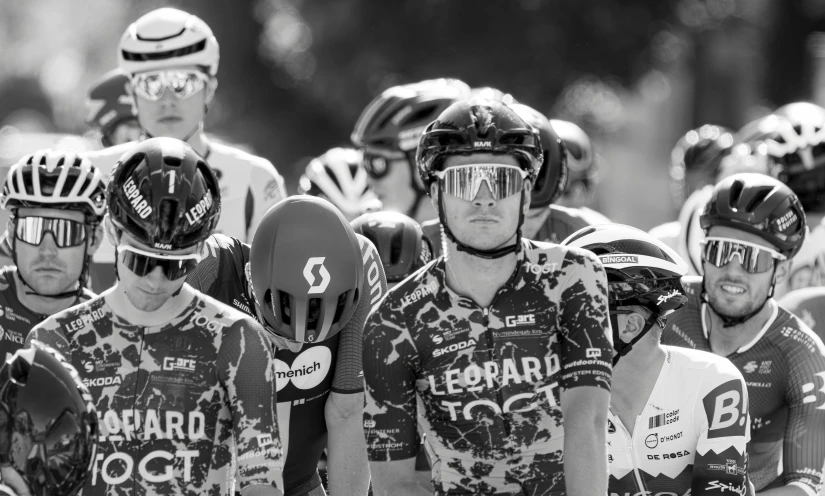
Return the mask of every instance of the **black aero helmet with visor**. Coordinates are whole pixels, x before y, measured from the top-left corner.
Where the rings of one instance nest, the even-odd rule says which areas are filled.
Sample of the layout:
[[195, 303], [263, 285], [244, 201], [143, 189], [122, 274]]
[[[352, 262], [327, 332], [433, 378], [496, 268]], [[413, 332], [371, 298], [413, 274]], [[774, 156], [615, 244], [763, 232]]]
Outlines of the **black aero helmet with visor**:
[[[425, 196], [426, 192], [418, 180], [415, 165], [415, 155], [420, 137], [425, 127], [436, 118], [448, 107], [455, 102], [469, 97], [470, 89], [466, 83], [456, 79], [444, 78], [420, 81], [416, 83], [394, 86], [384, 91], [369, 104], [359, 117], [351, 136], [352, 143], [363, 150], [365, 167], [369, 175], [377, 180], [389, 173], [389, 162], [393, 160], [403, 160], [407, 162], [411, 176], [411, 186], [418, 193], [416, 203], [412, 208], [417, 208], [418, 201]], [[411, 216], [416, 212], [408, 212]]]
[[[499, 199], [520, 193], [523, 206], [525, 185], [534, 183], [541, 167], [544, 155], [538, 131], [524, 121], [514, 110], [503, 103], [491, 100], [473, 99], [454, 103], [426, 128], [421, 138], [416, 157], [419, 175], [429, 191], [430, 185], [437, 181], [441, 192], [438, 199], [438, 210], [442, 228], [447, 238], [457, 245], [457, 249], [483, 258], [499, 258], [520, 249], [521, 227], [524, 221], [523, 209], [519, 210], [519, 219], [515, 244], [492, 250], [478, 250], [457, 240], [446, 223], [443, 195], [448, 194], [466, 201], [473, 201], [482, 183], [486, 183], [494, 198]], [[479, 164], [455, 166], [444, 169], [445, 159], [450, 156], [461, 155], [471, 155], [478, 153], [509, 155], [516, 159], [518, 166], [511, 166], [500, 164]]]
[[110, 217], [119, 234], [124, 231], [138, 242], [154, 251], [150, 252], [126, 245], [118, 245], [118, 250], [124, 252], [124, 263], [138, 276], [146, 275], [160, 264], [169, 279], [178, 279], [193, 269], [199, 259], [199, 255], [180, 255], [173, 252], [196, 246], [211, 235], [219, 220], [221, 208], [220, 190], [215, 174], [204, 159], [185, 142], [172, 138], [152, 138], [130, 148], [117, 163], [107, 190], [107, 199]]
[[[51, 233], [58, 248], [86, 245], [88, 239], [94, 236], [95, 229], [102, 219], [106, 211], [105, 194], [106, 183], [103, 174], [88, 159], [82, 158], [74, 151], [45, 149], [23, 157], [8, 171], [0, 199], [0, 207], [11, 211], [14, 228], [12, 240], [12, 254], [17, 265], [15, 244], [19, 241], [32, 245], [40, 245], [46, 233]], [[61, 218], [52, 218], [41, 216], [19, 217], [16, 212], [20, 208], [40, 208], [78, 211], [84, 214], [84, 223]], [[61, 298], [82, 292], [88, 273], [88, 268], [93, 254], [87, 251], [77, 290], [56, 295], [41, 295], [57, 298]], [[18, 270], [18, 275], [26, 286], [30, 286], [23, 278]]]
[[125, 87], [130, 83], [127, 75], [118, 68], [105, 74], [89, 91], [86, 102], [87, 115], [85, 123], [100, 130], [102, 144], [107, 147], [112, 146], [111, 134], [119, 124], [125, 121], [137, 119], [133, 112], [132, 99]]
[[388, 211], [366, 213], [354, 220], [351, 224], [356, 233], [363, 235], [375, 245], [383, 265], [388, 284], [401, 281], [428, 263], [433, 257], [433, 250], [428, 239], [423, 233], [421, 226], [413, 219], [400, 213]]
[[267, 330], [285, 339], [298, 342], [313, 342], [322, 341], [335, 335], [346, 325], [358, 304], [364, 269], [359, 240], [342, 213], [329, 202], [317, 197], [299, 195], [287, 198], [274, 206], [263, 216], [251, 245], [248, 275], [258, 315]]
[[810, 212], [822, 212], [825, 208], [825, 109], [807, 102], [797, 102], [778, 109], [776, 113], [756, 120], [743, 127], [737, 134], [738, 142], [764, 141], [768, 146], [768, 152], [776, 161], [780, 167], [775, 172], [776, 177], [790, 187], [797, 195], [804, 208]]
[[561, 195], [566, 188], [568, 172], [567, 161], [567, 153], [563, 143], [546, 117], [531, 107], [521, 104], [512, 104], [511, 106], [523, 120], [535, 128], [539, 134], [544, 155], [542, 165], [536, 177], [532, 190], [530, 209], [545, 207], [555, 202]]
[[19, 350], [7, 360], [0, 369], [0, 462], [10, 470], [15, 471], [27, 488], [16, 488], [20, 492], [27, 492], [33, 496], [76, 495], [92, 473], [99, 429], [92, 396], [82, 383], [76, 370], [57, 352], [35, 341], [31, 347]]
[[[608, 282], [608, 297], [613, 333], [613, 342], [616, 353], [613, 362], [615, 366], [621, 356], [627, 354], [635, 343], [645, 335], [656, 322], [663, 328], [665, 317], [684, 306], [688, 301], [680, 278], [688, 273], [688, 266], [675, 251], [657, 239], [641, 230], [621, 224], [605, 224], [581, 229], [563, 241], [561, 245], [579, 247], [590, 251], [597, 255], [604, 266]], [[633, 312], [625, 307], [638, 306], [645, 308], [650, 314], [642, 331], [627, 344], [619, 338], [618, 314]]]

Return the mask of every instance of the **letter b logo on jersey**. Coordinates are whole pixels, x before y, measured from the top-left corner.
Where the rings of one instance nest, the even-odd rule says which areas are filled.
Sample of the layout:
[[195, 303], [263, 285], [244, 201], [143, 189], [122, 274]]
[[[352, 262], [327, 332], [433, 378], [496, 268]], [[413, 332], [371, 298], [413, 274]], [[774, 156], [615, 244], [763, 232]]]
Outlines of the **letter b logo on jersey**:
[[708, 439], [733, 436], [744, 436], [747, 428], [747, 412], [742, 384], [740, 380], [731, 380], [719, 386], [706, 395], [702, 400], [709, 425], [708, 434]]
[[[310, 286], [307, 294], [312, 294], [323, 293], [329, 285], [330, 279], [330, 275], [329, 273], [323, 264], [325, 257], [310, 257], [307, 262], [302, 273]], [[321, 280], [316, 286], [315, 282], [315, 277], [312, 272], [315, 266], [320, 266], [319, 273]]]

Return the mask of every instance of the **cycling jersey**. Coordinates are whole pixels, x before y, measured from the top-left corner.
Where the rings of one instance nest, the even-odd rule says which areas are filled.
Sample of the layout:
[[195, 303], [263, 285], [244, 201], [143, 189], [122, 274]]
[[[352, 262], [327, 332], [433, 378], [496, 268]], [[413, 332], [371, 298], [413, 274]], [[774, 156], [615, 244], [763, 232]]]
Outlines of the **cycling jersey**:
[[[804, 323], [771, 300], [772, 314], [757, 336], [749, 343], [727, 357], [742, 373], [747, 384], [750, 402], [751, 430], [748, 473], [757, 490], [790, 484], [798, 486], [811, 496], [816, 495], [822, 480], [822, 468], [825, 461], [825, 345]], [[707, 326], [709, 308], [701, 301], [702, 279], [694, 276], [683, 279], [689, 302], [687, 306], [670, 316], [662, 340], [666, 344], [711, 351]]]
[[608, 459], [610, 471], [608, 491], [611, 496], [643, 495], [660, 496], [713, 494], [713, 490], [744, 495], [750, 493], [747, 476], [747, 445], [750, 438], [747, 389], [742, 375], [730, 361], [707, 352], [666, 346], [666, 359], [644, 408], [636, 418], [632, 436], [619, 417], [611, 412], [608, 417]]
[[[46, 319], [48, 315], [35, 313], [23, 305], [17, 297], [17, 282], [14, 275], [17, 271], [16, 267], [8, 266], [0, 269], [0, 357], [4, 360], [24, 346], [25, 340], [32, 327]], [[75, 304], [92, 299], [95, 295], [90, 291], [83, 289]]]
[[[610, 222], [607, 218], [595, 211], [588, 209], [571, 208], [558, 205], [549, 205], [550, 214], [545, 222], [531, 239], [542, 242], [560, 243], [570, 235], [585, 227], [602, 224]], [[422, 227], [424, 233], [432, 243], [434, 252], [433, 257], [441, 256], [442, 250], [440, 223], [438, 219], [423, 222]]]
[[190, 495], [194, 494], [227, 495], [232, 493], [233, 463], [237, 463], [241, 488], [254, 484], [275, 485], [282, 471], [282, 454], [275, 407], [275, 363], [262, 328], [251, 318], [199, 293], [177, 317], [160, 326], [136, 326], [115, 315], [103, 295], [53, 316], [35, 328], [27, 338], [45, 343], [63, 353], [78, 371], [95, 400], [101, 431], [92, 473], [82, 492], [85, 496], [116, 494]]
[[780, 305], [787, 310], [795, 315], [809, 327], [825, 342], [825, 287], [810, 287], [793, 291], [787, 294], [780, 299]]
[[444, 257], [440, 257], [389, 291], [377, 310], [370, 315], [364, 333], [364, 371], [366, 399], [364, 427], [371, 461], [391, 461], [416, 457], [420, 442], [416, 423], [420, 423], [432, 468], [432, 480], [438, 495], [453, 490], [483, 493], [558, 495], [565, 492], [562, 456], [564, 436], [559, 389], [589, 386], [610, 390], [612, 346], [607, 312], [606, 277], [600, 262], [591, 252], [557, 245], [524, 240], [517, 268], [487, 309], [447, 288]]
[[[363, 392], [363, 381], [361, 377], [361, 346], [364, 323], [370, 310], [386, 292], [386, 282], [381, 262], [373, 245], [367, 238], [357, 234], [364, 262], [364, 277], [360, 291], [361, 297], [354, 314], [339, 333], [323, 341], [305, 344], [296, 352], [286, 349], [276, 349], [279, 428], [285, 454], [284, 485], [287, 495], [317, 478], [318, 462], [327, 444], [327, 426], [325, 416], [325, 404], [331, 391], [344, 395]], [[248, 296], [248, 281], [244, 271], [249, 258], [249, 246], [225, 235], [214, 235], [207, 239], [203, 260], [187, 280], [197, 289], [254, 316], [254, 304]], [[306, 489], [315, 489], [311, 483]]]
[[678, 220], [657, 226], [650, 230], [649, 234], [655, 237], [676, 251], [687, 263], [690, 275], [703, 275], [701, 252], [701, 242], [705, 239], [704, 232], [700, 224], [700, 217], [706, 205], [712, 196], [713, 186], [709, 185], [693, 192], [685, 202], [680, 212]]
[[[269, 208], [286, 196], [283, 179], [269, 161], [229, 146], [214, 142], [209, 142], [204, 157], [217, 176], [221, 190], [221, 216], [216, 231], [231, 236], [250, 243], [262, 217]], [[90, 153], [85, 156], [108, 177], [117, 161], [135, 142], [131, 142]], [[110, 263], [114, 261], [114, 247], [105, 239], [94, 256], [95, 263]]]

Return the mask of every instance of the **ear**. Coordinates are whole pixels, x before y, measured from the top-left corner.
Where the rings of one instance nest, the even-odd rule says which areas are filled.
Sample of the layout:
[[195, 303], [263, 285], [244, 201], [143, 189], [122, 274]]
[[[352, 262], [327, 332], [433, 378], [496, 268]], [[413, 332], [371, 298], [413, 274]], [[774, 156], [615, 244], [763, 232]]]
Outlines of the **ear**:
[[88, 254], [94, 254], [97, 250], [103, 240], [104, 232], [104, 225], [100, 222], [94, 229], [92, 233], [93, 237], [88, 247]]
[[524, 181], [524, 198], [525, 200], [522, 206], [523, 214], [526, 216], [529, 210], [531, 201], [533, 182], [528, 179]]
[[439, 193], [438, 181], [433, 181], [430, 185], [430, 198], [433, 205], [438, 212]]
[[[618, 321], [621, 328], [619, 331], [619, 337], [624, 343], [628, 343], [634, 339], [642, 330], [645, 324], [645, 318], [640, 314], [636, 312], [620, 315]], [[624, 321], [624, 325], [622, 327], [622, 321]]]
[[218, 82], [217, 78], [213, 76], [214, 77], [210, 77], [206, 87], [206, 98], [205, 103], [210, 104], [215, 95], [216, 90], [218, 86]]
[[111, 245], [116, 247], [118, 244], [117, 235], [117, 231], [111, 219], [109, 214], [107, 213], [104, 217], [103, 223], [106, 234]]
[[777, 263], [775, 271], [775, 284], [779, 284], [784, 282], [788, 278], [791, 273], [793, 259], [789, 259]]

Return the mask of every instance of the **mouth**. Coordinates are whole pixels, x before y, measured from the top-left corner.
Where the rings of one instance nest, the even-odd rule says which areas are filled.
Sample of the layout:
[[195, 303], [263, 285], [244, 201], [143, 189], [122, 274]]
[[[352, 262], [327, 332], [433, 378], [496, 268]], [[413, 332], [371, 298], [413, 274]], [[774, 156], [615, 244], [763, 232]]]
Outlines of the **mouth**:
[[498, 222], [498, 220], [494, 218], [484, 217], [482, 218], [474, 218], [470, 220], [471, 223], [480, 224], [494, 224]]
[[39, 273], [45, 273], [50, 274], [61, 273], [62, 271], [61, 269], [53, 267], [39, 267], [34, 269], [34, 272]]
[[155, 291], [148, 289], [143, 288], [141, 287], [137, 287], [138, 290], [148, 295], [153, 296], [160, 296], [164, 294], [164, 292], [160, 291]]
[[175, 116], [166, 116], [159, 119], [158, 120], [159, 122], [164, 123], [171, 124], [180, 122], [183, 120], [181, 117]]
[[747, 292], [746, 288], [743, 286], [738, 284], [727, 282], [719, 284], [719, 288], [725, 293], [730, 295], [737, 296], [741, 295]]

